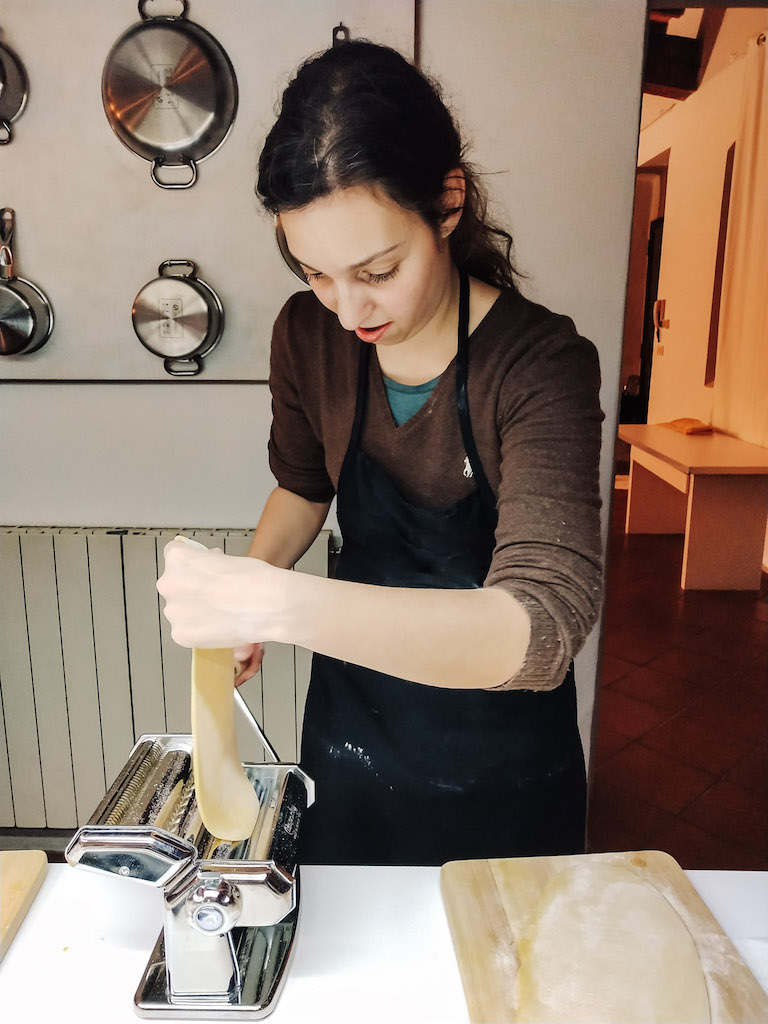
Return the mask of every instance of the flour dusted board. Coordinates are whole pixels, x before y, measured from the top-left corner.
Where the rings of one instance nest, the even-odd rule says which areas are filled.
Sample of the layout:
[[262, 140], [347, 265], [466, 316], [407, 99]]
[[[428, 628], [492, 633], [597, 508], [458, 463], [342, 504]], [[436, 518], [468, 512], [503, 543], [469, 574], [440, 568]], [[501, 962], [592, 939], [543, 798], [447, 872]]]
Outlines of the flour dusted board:
[[[54, 307], [55, 325], [50, 341], [35, 354], [0, 359], [0, 380], [174, 380], [163, 371], [162, 361], [142, 347], [131, 328], [132, 300], [167, 258], [188, 258], [198, 263], [199, 275], [217, 291], [225, 308], [224, 335], [196, 381], [266, 379], [271, 326], [280, 307], [298, 284], [276, 254], [271, 223], [253, 195], [259, 147], [272, 121], [274, 104], [298, 61], [330, 45], [333, 27], [343, 21], [353, 37], [365, 36], [397, 47], [410, 56], [413, 50], [414, 0], [190, 0], [188, 17], [210, 32], [227, 52], [239, 83], [239, 106], [231, 133], [219, 150], [200, 164], [198, 181], [191, 189], [172, 191], [159, 189], [150, 179], [150, 165], [123, 146], [110, 129], [101, 104], [101, 73], [109, 50], [123, 32], [138, 21], [137, 0], [0, 0], [1, 38], [24, 62], [30, 85], [28, 104], [16, 123], [13, 142], [1, 148], [2, 204], [16, 210], [15, 254], [19, 274], [43, 288]], [[179, 0], [149, 0], [147, 13], [179, 13]]]
[[612, 1024], [691, 1020], [721, 1024], [762, 1024], [768, 1017], [768, 999], [674, 859], [663, 853], [650, 851], [566, 857], [453, 862], [441, 868], [442, 892], [471, 1019], [476, 1024], [496, 1024], [568, 1020], [575, 1024], [611, 1020]]
[[0, 852], [0, 961], [8, 949], [33, 900], [44, 880], [47, 869], [47, 857], [43, 851], [35, 850], [26, 851], [8, 851]]

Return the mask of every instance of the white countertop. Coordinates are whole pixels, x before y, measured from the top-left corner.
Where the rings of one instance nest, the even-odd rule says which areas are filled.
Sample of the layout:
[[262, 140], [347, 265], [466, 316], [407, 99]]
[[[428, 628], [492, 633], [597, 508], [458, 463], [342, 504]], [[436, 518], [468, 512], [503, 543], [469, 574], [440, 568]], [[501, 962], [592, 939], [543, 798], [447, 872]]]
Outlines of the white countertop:
[[[303, 867], [302, 872], [302, 916], [288, 980], [270, 1020], [274, 1024], [416, 1024], [465, 1022], [469, 1021], [440, 893], [438, 868]], [[132, 999], [162, 924], [162, 893], [155, 888], [54, 863], [0, 967], [0, 1016], [4, 1024], [118, 1024], [136, 1021]], [[689, 878], [761, 984], [768, 992], [768, 872], [688, 871]]]

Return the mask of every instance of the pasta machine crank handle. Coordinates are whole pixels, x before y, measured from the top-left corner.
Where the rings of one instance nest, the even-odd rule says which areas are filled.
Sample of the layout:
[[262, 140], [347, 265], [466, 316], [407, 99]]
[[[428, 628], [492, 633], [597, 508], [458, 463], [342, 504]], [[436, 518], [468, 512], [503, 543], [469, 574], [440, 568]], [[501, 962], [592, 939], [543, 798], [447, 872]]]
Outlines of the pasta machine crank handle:
[[237, 688], [235, 688], [234, 693], [235, 702], [243, 714], [248, 723], [257, 735], [265, 750], [273, 762], [280, 763], [280, 759], [277, 753], [267, 738], [264, 732]]

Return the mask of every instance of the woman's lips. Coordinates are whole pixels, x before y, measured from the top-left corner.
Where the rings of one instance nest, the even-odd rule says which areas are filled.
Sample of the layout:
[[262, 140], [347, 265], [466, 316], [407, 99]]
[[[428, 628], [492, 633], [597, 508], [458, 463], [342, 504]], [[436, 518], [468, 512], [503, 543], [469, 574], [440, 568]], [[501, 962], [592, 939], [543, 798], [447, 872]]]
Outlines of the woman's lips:
[[371, 343], [375, 343], [380, 340], [386, 330], [390, 327], [391, 321], [373, 328], [368, 328], [360, 327], [355, 330], [356, 335], [362, 340]]

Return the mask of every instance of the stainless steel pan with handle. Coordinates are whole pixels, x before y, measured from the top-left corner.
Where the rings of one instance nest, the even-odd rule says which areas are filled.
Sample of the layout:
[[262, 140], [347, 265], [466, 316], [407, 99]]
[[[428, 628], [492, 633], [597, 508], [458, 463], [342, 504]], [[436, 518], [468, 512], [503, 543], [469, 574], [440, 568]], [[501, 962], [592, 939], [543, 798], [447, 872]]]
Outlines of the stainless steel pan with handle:
[[7, 46], [0, 42], [0, 145], [8, 144], [12, 140], [13, 134], [11, 125], [22, 113], [26, 104], [28, 93], [28, 82], [25, 70], [18, 56]]
[[203, 367], [203, 357], [212, 351], [221, 337], [224, 325], [224, 310], [218, 295], [206, 282], [195, 276], [197, 268], [193, 261], [184, 259], [165, 260], [158, 269], [159, 276], [144, 286], [134, 300], [132, 316], [134, 330], [142, 344], [154, 354], [163, 358], [165, 371], [174, 376], [192, 376], [200, 373]]
[[11, 356], [26, 355], [42, 347], [50, 337], [53, 327], [53, 312], [47, 296], [33, 283], [17, 276], [11, 247], [15, 224], [14, 210], [7, 207], [0, 210], [0, 356]]
[[147, 12], [148, 0], [140, 0], [138, 7], [141, 20], [132, 26], [116, 41], [107, 58], [102, 75], [102, 99], [108, 122], [117, 136], [130, 150], [151, 163], [151, 178], [158, 186], [168, 189], [189, 188], [197, 180], [197, 164], [217, 150], [225, 140], [233, 124], [238, 104], [237, 80], [230, 60], [218, 41], [205, 29], [187, 18], [188, 0], [180, 0], [181, 14], [174, 16], [153, 16]]

